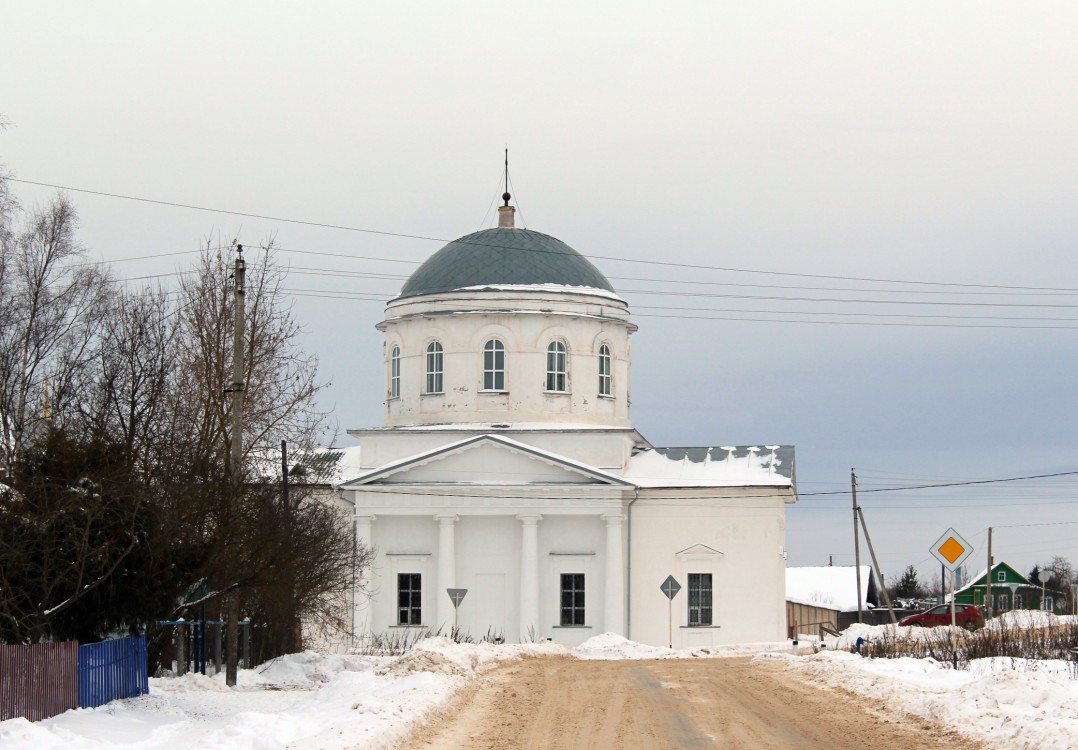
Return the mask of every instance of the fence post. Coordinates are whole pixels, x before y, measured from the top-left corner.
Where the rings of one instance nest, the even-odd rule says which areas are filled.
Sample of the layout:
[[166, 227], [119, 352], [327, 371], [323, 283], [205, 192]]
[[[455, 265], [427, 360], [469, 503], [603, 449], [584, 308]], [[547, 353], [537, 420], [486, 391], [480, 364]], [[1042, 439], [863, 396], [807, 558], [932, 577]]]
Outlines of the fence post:
[[251, 635], [252, 624], [249, 617], [239, 623], [244, 626], [243, 649], [243, 668], [250, 669]]
[[215, 642], [214, 645], [214, 656], [215, 674], [220, 674], [222, 670], [222, 626], [221, 622], [215, 622], [214, 627]]
[[182, 623], [175, 626], [176, 660], [176, 672], [177, 676], [183, 676], [186, 672], [186, 633], [184, 625]]

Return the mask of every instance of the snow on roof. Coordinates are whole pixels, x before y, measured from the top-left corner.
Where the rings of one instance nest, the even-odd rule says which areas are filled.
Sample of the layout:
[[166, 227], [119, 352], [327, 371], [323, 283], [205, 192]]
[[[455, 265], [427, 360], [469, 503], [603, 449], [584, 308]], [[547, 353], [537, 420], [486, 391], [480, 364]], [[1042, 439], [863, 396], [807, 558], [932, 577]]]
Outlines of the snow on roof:
[[466, 291], [543, 292], [558, 292], [600, 297], [625, 303], [624, 299], [614, 292], [590, 286], [546, 283], [544, 284], [490, 284], [474, 285], [453, 290], [457, 292]]
[[360, 445], [340, 448], [320, 448], [310, 453], [305, 454], [295, 461], [290, 474], [297, 477], [302, 476], [308, 484], [327, 484], [336, 486], [360, 473]]
[[734, 446], [683, 448], [655, 448], [638, 453], [630, 458], [623, 478], [641, 487], [705, 487], [728, 486], [793, 486], [794, 446], [771, 446]]
[[[824, 567], [794, 567], [786, 569], [786, 600], [792, 602], [845, 612], [856, 611], [858, 607], [857, 594], [857, 578], [855, 574], [856, 566], [828, 566]], [[872, 579], [870, 566], [860, 566], [862, 608], [866, 609], [873, 605], [868, 601], [870, 583]]]
[[612, 427], [604, 425], [570, 422], [446, 422], [439, 423], [403, 425], [386, 427], [372, 427], [356, 429], [350, 429], [348, 433], [383, 432], [417, 432], [440, 431], [482, 431], [499, 430], [533, 432], [588, 431], [613, 432], [636, 432], [632, 427]]

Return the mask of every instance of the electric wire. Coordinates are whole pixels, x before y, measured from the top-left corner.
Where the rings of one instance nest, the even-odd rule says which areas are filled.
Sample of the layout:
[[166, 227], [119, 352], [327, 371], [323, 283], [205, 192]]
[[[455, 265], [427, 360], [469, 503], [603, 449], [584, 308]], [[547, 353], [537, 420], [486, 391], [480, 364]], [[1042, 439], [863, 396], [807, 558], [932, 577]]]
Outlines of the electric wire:
[[[930, 286], [951, 286], [970, 289], [991, 289], [1040, 291], [1078, 292], [1078, 288], [1064, 287], [1043, 287], [1020, 285], [979, 284], [959, 282], [949, 282], [790, 272], [640, 259], [588, 254], [581, 254], [587, 258], [695, 270], [705, 270], [787, 277]], [[286, 223], [382, 236], [446, 243], [452, 240], [432, 236], [372, 229], [359, 227], [230, 210], [75, 187], [11, 177], [9, 181], [13, 182], [137, 202]]]

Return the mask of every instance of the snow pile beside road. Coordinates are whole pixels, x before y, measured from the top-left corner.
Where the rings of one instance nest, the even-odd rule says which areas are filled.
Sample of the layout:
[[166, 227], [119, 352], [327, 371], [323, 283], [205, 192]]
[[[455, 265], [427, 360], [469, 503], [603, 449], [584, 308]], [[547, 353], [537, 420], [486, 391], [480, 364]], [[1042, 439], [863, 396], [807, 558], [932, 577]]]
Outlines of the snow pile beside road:
[[443, 637], [421, 641], [410, 653], [398, 658], [300, 653], [276, 659], [253, 670], [239, 670], [237, 688], [225, 687], [223, 675], [210, 677], [197, 674], [150, 680], [150, 694], [92, 709], [75, 710], [35, 724], [19, 718], [0, 723], [0, 746], [5, 750], [150, 750], [158, 748], [191, 747], [226, 750], [272, 750], [289, 746], [330, 750], [359, 747], [375, 749], [392, 746], [433, 711], [441, 708], [464, 683], [476, 673], [510, 660], [543, 655], [568, 655], [566, 647], [550, 643], [495, 646], [491, 644], [457, 644]]
[[459, 644], [446, 637], [432, 637], [419, 642], [412, 650], [395, 661], [376, 670], [380, 674], [401, 675], [416, 671], [461, 675], [468, 675], [488, 669], [512, 660], [542, 656], [565, 656], [570, 653], [565, 646], [548, 642], [524, 644], [505, 644], [497, 645], [489, 643], [469, 644]]
[[768, 652], [790, 651], [792, 645], [787, 641], [717, 646], [689, 649], [675, 649], [651, 646], [628, 640], [620, 635], [608, 632], [588, 639], [570, 651], [571, 655], [579, 659], [588, 660], [622, 660], [711, 658], [752, 656]]
[[677, 656], [677, 652], [669, 648], [649, 646], [632, 641], [610, 632], [592, 637], [570, 650], [571, 654], [579, 659], [590, 660], [619, 660], [628, 659], [632, 660], [647, 659], [672, 658]]
[[955, 670], [932, 659], [867, 659], [845, 651], [824, 651], [811, 656], [767, 655], [758, 658], [784, 659], [789, 669], [809, 678], [812, 682], [846, 690], [878, 700], [882, 707], [927, 718], [996, 747], [1004, 747], [1015, 750], [1048, 750], [1078, 747], [1078, 680], [1073, 680], [1068, 663], [1001, 659], [985, 659], [972, 662], [968, 671]]
[[975, 660], [967, 671], [956, 671], [931, 659], [875, 659], [858, 657], [837, 645], [861, 637], [883, 637], [887, 627], [855, 626], [832, 648], [810, 656], [792, 656], [789, 642], [677, 650], [640, 644], [606, 632], [571, 650], [548, 642], [515, 645], [457, 644], [445, 638], [426, 639], [401, 658], [302, 653], [280, 658], [255, 670], [240, 670], [238, 687], [226, 688], [222, 675], [151, 679], [151, 694], [93, 709], [72, 711], [34, 725], [21, 718], [0, 722], [0, 747], [4, 750], [153, 750], [178, 747], [238, 750], [389, 748], [441, 707], [476, 674], [507, 661], [540, 656], [575, 656], [582, 659], [667, 659], [756, 655], [756, 661], [767, 659], [812, 682], [858, 693], [878, 702], [880, 707], [923, 716], [999, 748], [1078, 748], [1078, 686], [1069, 663], [1011, 659]]

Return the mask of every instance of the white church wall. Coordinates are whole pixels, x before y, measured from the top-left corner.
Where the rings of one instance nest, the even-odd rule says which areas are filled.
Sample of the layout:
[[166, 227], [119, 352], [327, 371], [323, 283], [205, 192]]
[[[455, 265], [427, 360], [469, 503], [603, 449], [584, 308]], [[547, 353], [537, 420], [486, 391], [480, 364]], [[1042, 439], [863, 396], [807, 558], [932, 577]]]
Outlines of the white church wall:
[[[539, 525], [540, 621], [536, 634], [540, 638], [548, 638], [571, 647], [606, 630], [603, 608], [605, 545], [605, 524], [598, 516], [545, 516]], [[585, 578], [585, 625], [581, 626], [561, 626], [561, 574], [583, 574]]]
[[456, 578], [457, 586], [469, 590], [458, 612], [459, 624], [462, 630], [479, 639], [490, 633], [500, 635], [510, 641], [514, 641], [519, 615], [519, 595], [521, 524], [514, 516], [462, 516], [456, 526], [456, 547], [457, 551]]
[[[752, 497], [780, 492], [766, 489], [747, 491], [736, 488], [720, 490], [702, 488], [676, 491], [643, 491], [632, 513], [631, 639], [654, 644], [667, 644], [671, 638], [674, 649], [724, 644], [781, 640], [785, 638], [784, 585], [785, 561], [781, 553], [786, 542], [783, 497]], [[712, 574], [713, 606], [711, 626], [689, 627], [689, 578], [690, 573]], [[672, 605], [672, 630], [667, 598], [659, 588], [667, 576], [672, 574], [682, 587]], [[740, 495], [738, 499], [699, 499], [705, 494]]]
[[360, 458], [362, 469], [375, 469], [403, 459], [437, 449], [446, 445], [475, 435], [491, 433], [502, 435], [518, 442], [538, 448], [593, 467], [620, 474], [636, 442], [632, 430], [619, 431], [575, 430], [554, 431], [507, 429], [479, 429], [469, 430], [463, 427], [453, 429], [405, 430], [354, 430], [348, 433], [361, 439], [363, 448]]
[[[521, 311], [537, 304], [535, 299], [512, 300], [522, 308], [509, 314], [483, 308], [499, 302], [479, 294], [425, 303], [407, 302], [387, 310], [387, 320], [378, 326], [386, 332], [385, 367], [387, 381], [386, 424], [392, 426], [420, 423], [500, 421], [511, 414], [515, 421], [549, 422], [580, 421], [604, 425], [628, 425], [629, 334], [634, 325], [607, 317], [612, 313], [624, 315], [624, 305], [605, 304], [548, 291], [539, 302], [545, 314], [528, 314]], [[483, 345], [491, 338], [498, 338], [505, 346], [505, 389], [500, 394], [483, 391]], [[546, 347], [555, 338], [565, 342], [568, 352], [568, 393], [546, 393]], [[425, 394], [425, 349], [434, 339], [441, 343], [444, 353], [444, 385], [440, 394]], [[612, 349], [613, 397], [598, 397], [598, 347], [605, 342]], [[389, 357], [394, 344], [401, 348], [401, 385], [399, 398], [388, 398]], [[451, 316], [422, 314], [443, 310], [447, 304], [460, 312]], [[418, 314], [413, 317], [396, 317], [406, 310]]]
[[357, 623], [361, 631], [380, 633], [399, 627], [397, 602], [398, 574], [417, 573], [421, 575], [422, 591], [421, 601], [422, 625], [433, 626], [437, 613], [434, 596], [437, 574], [437, 549], [438, 525], [432, 516], [408, 517], [381, 515], [371, 525], [371, 541], [377, 553], [369, 575], [371, 598], [368, 603], [361, 601], [357, 609]]

